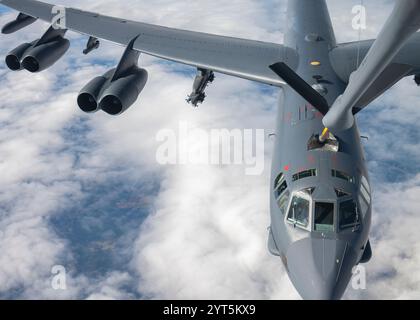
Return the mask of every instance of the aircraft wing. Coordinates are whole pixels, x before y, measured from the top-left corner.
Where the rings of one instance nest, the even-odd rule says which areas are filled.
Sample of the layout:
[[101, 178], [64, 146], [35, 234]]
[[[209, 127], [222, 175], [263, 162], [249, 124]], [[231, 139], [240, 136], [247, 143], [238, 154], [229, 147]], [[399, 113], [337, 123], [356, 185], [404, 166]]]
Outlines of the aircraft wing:
[[[133, 38], [138, 37], [133, 46], [134, 50], [160, 58], [226, 74], [281, 87], [285, 83], [268, 67], [274, 63], [283, 62], [293, 69], [297, 64], [297, 56], [295, 50], [278, 44], [234, 38], [176, 29], [116, 18], [71, 8], [66, 8], [66, 28], [73, 31], [127, 46]], [[28, 16], [36, 18], [51, 23], [55, 15], [52, 13], [54, 5], [38, 1], [26, 0], [0, 0], [0, 3]]]
[[[357, 113], [403, 78], [407, 76], [411, 76], [420, 73], [420, 57], [417, 52], [420, 52], [420, 33], [414, 33], [392, 61], [373, 84], [356, 105], [353, 111]], [[367, 40], [363, 41], [340, 44], [330, 52], [330, 59], [334, 69], [343, 82], [348, 83], [352, 73], [358, 69], [358, 65], [363, 61], [375, 40]]]

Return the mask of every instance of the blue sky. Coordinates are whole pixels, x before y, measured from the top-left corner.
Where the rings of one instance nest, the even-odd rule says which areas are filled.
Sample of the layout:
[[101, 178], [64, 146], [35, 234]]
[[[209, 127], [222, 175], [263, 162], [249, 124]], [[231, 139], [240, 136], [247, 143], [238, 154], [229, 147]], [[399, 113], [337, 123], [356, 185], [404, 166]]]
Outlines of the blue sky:
[[[231, 299], [250, 298], [299, 299], [284, 270], [266, 250], [266, 228], [269, 223], [267, 196], [271, 151], [267, 143], [266, 172], [260, 177], [245, 177], [241, 167], [161, 167], [154, 159], [157, 143], [155, 137], [158, 130], [168, 128], [177, 129], [179, 121], [188, 121], [202, 128], [263, 128], [272, 133], [275, 125], [277, 91], [246, 81], [218, 75], [216, 83], [209, 88], [209, 99], [200, 109], [194, 110], [183, 101], [191, 91], [194, 69], [142, 56], [141, 63], [149, 72], [150, 79], [139, 100], [129, 112], [118, 118], [111, 118], [103, 114], [85, 115], [76, 106], [77, 93], [89, 79], [102, 74], [117, 63], [123, 48], [103, 42], [101, 49], [86, 57], [80, 53], [86, 38], [70, 33], [72, 48], [64, 58], [52, 68], [38, 75], [10, 72], [0, 63], [0, 168], [2, 175], [0, 188], [0, 298], [7, 298], [222, 298]], [[415, 226], [419, 223], [417, 199], [420, 194], [419, 163], [418, 88], [407, 78], [358, 116], [361, 132], [371, 138], [365, 143], [374, 190], [374, 225], [372, 231], [374, 258], [368, 266], [368, 290], [361, 292], [348, 291], [346, 298], [418, 298], [420, 250], [414, 243], [420, 243]], [[222, 10], [221, 2], [204, 0], [190, 8], [190, 1], [159, 0], [152, 3], [129, 1], [123, 7], [118, 1], [66, 1], [70, 5], [133, 19], [195, 30], [270, 41], [280, 41], [283, 22], [284, 0], [268, 1], [234, 0]], [[356, 40], [358, 36], [344, 27], [352, 20], [348, 10], [360, 1], [346, 2], [331, 0], [329, 4], [340, 41]], [[0, 56], [21, 43], [37, 38], [47, 26], [38, 21], [33, 27], [9, 37], [1, 36]], [[390, 9], [389, 1], [372, 1], [368, 3], [370, 23], [363, 37], [367, 38], [375, 36]], [[59, 293], [50, 288], [51, 266], [63, 264], [69, 272], [68, 290]], [[0, 8], [2, 25], [10, 17]], [[194, 19], [193, 10], [201, 11], [202, 20]]]

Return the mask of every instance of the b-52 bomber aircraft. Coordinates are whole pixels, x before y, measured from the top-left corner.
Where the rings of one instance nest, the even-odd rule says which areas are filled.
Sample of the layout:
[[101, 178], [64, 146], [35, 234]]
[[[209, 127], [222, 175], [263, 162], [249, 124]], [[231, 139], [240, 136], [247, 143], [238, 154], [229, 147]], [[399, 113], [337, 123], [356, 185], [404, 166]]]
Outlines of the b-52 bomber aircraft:
[[64, 37], [68, 29], [89, 36], [85, 54], [99, 47], [99, 38], [125, 46], [125, 51], [117, 67], [94, 79], [83, 88], [78, 96], [77, 103], [84, 112], [94, 113], [101, 110], [111, 115], [118, 115], [126, 111], [137, 100], [147, 81], [147, 71], [140, 67], [138, 62], [141, 53], [196, 67], [198, 74], [189, 100], [194, 106], [204, 101], [206, 87], [214, 78], [214, 71], [281, 88], [271, 183], [271, 224], [268, 237], [268, 250], [282, 261], [294, 286], [304, 299], [340, 299], [344, 294], [356, 265], [368, 262], [373, 254], [369, 240], [372, 210], [372, 196], [361, 139], [355, 118], [365, 107], [404, 77], [413, 76], [416, 83], [420, 84], [420, 21], [420, 0], [397, 0], [393, 11], [376, 40], [337, 44], [325, 0], [288, 0], [288, 23], [284, 44], [267, 43], [169, 28], [117, 18], [65, 7], [65, 15], [57, 18], [58, 7], [43, 2], [27, 0], [2, 0], [0, 3], [19, 12], [17, 18], [3, 27], [2, 32], [8, 34], [18, 31], [39, 19], [50, 23], [51, 27], [36, 41], [22, 44], [7, 55], [6, 64], [11, 70], [18, 71], [24, 69], [33, 73], [45, 70], [59, 60], [69, 48], [69, 41]]

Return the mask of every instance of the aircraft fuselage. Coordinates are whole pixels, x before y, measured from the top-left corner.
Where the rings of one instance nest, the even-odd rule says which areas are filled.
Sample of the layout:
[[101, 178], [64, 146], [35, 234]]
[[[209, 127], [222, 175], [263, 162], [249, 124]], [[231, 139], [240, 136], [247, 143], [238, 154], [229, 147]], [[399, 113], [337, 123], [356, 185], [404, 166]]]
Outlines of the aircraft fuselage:
[[[352, 277], [352, 269], [363, 260], [369, 259], [370, 245], [368, 239], [371, 222], [371, 193], [365, 157], [357, 124], [348, 130], [331, 135], [327, 145], [317, 146], [310, 143], [311, 139], [323, 132], [322, 115], [290, 87], [286, 87], [281, 90], [277, 125], [274, 157], [272, 166], [271, 191], [271, 225], [269, 235], [269, 250], [275, 255], [280, 256], [292, 282], [297, 290], [304, 299], [341, 299]], [[329, 53], [336, 43], [331, 21], [325, 1], [301, 0], [289, 1], [287, 32], [285, 38], [285, 45], [296, 50], [299, 56], [298, 66], [296, 72], [323, 95], [330, 105], [345, 91], [346, 84], [341, 81], [331, 66]]]

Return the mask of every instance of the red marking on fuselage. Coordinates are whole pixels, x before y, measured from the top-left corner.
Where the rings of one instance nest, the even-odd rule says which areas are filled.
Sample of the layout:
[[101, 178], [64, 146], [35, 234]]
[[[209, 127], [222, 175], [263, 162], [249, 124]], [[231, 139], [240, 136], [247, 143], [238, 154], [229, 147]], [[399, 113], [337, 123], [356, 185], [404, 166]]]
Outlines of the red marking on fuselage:
[[284, 166], [284, 171], [288, 172], [290, 170], [290, 166], [289, 165], [285, 165], [287, 166]]
[[334, 166], [335, 166], [339, 163], [338, 162], [337, 154], [333, 154], [331, 157], [331, 161], [333, 165]]
[[316, 161], [315, 157], [311, 154], [308, 156], [308, 160], [309, 164], [313, 165], [314, 163], [315, 165]]

